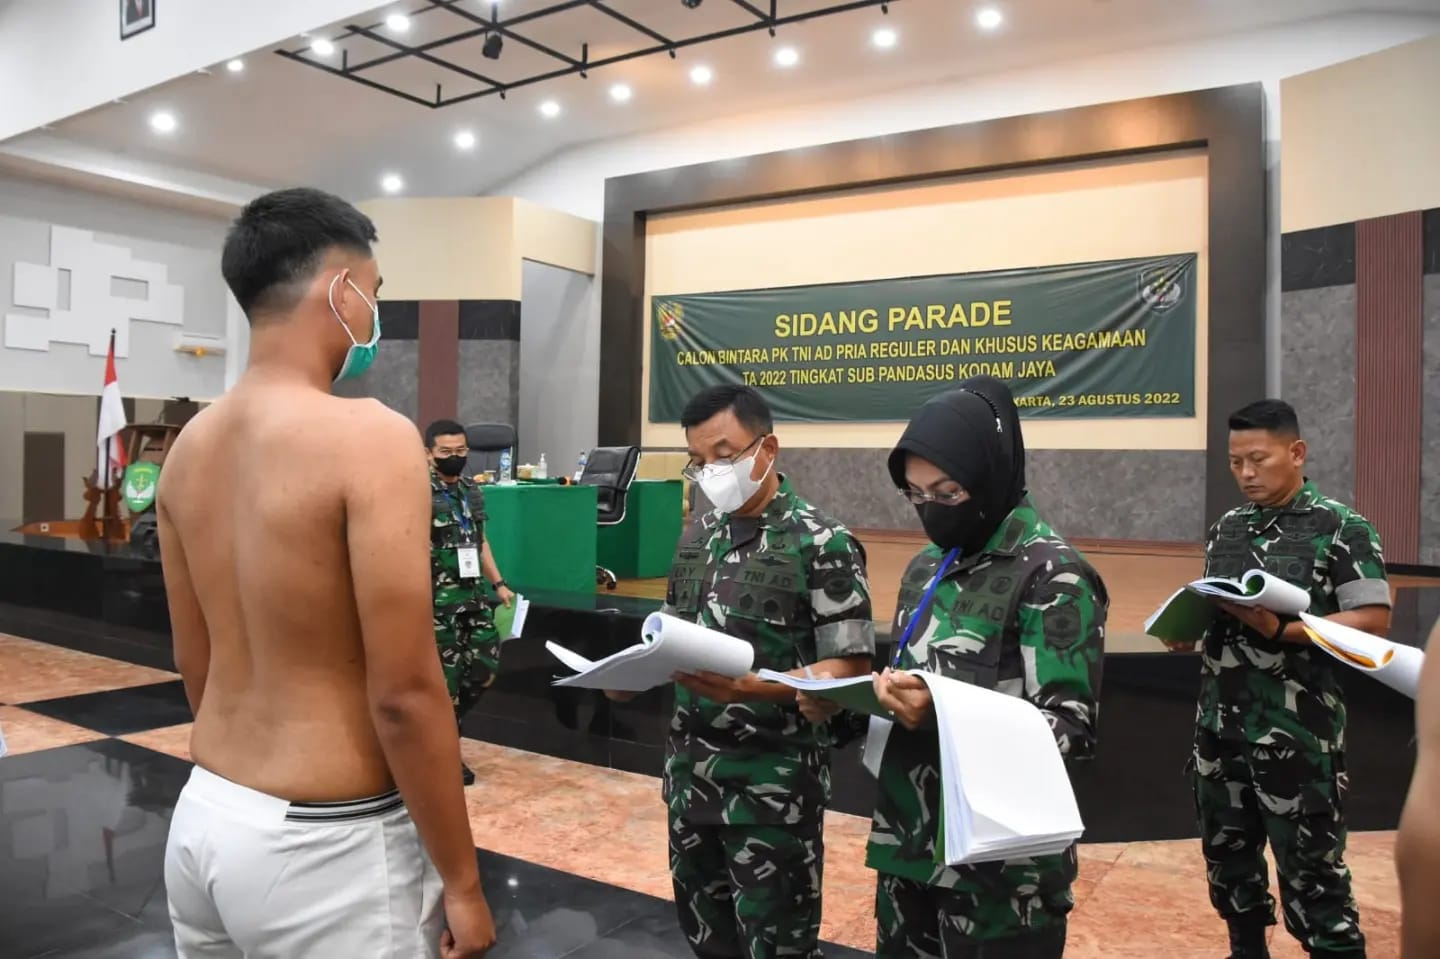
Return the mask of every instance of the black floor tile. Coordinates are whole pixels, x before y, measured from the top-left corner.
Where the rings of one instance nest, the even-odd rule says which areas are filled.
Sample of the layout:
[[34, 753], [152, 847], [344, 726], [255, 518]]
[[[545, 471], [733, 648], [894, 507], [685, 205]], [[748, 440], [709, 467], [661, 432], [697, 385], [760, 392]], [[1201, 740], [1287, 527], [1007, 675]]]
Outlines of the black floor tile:
[[24, 704], [25, 709], [112, 736], [118, 736], [186, 723], [193, 718], [184, 693], [183, 683], [179, 680]]

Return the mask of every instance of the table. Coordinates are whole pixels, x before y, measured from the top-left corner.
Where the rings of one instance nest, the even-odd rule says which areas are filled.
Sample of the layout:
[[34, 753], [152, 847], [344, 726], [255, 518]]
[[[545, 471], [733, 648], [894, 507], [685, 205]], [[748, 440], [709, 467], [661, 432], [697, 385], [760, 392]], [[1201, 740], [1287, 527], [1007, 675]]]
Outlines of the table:
[[519, 483], [511, 485], [488, 484], [483, 487], [488, 519], [485, 533], [501, 575], [514, 591], [525, 593], [527, 589], [591, 593], [595, 591], [597, 491], [594, 487], [536, 483]]
[[668, 575], [683, 526], [682, 500], [684, 484], [679, 480], [637, 480], [633, 481], [628, 492], [626, 514], [622, 523], [598, 528], [598, 564], [610, 570], [619, 578], [654, 578]]

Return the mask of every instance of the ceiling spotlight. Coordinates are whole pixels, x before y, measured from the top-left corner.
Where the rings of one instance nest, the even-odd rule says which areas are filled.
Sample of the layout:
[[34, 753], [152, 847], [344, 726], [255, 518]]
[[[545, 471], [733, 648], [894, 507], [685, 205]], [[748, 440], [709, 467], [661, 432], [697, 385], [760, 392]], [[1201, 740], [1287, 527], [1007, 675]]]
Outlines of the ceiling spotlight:
[[707, 85], [713, 80], [713, 71], [709, 66], [703, 65], [697, 65], [690, 70], [690, 78], [693, 84], [701, 86]]
[[799, 61], [799, 53], [792, 47], [787, 46], [777, 50], [774, 55], [774, 61], [777, 66], [787, 68], [795, 66]]
[[610, 88], [609, 93], [612, 100], [621, 103], [629, 101], [632, 96], [632, 90], [628, 85], [621, 83], [617, 83]]
[[467, 130], [462, 130], [455, 134], [453, 141], [457, 149], [464, 150], [468, 150], [473, 149], [477, 142], [475, 134]]
[[501, 53], [503, 46], [503, 40], [500, 34], [495, 32], [490, 32], [486, 38], [482, 47], [482, 54], [487, 58], [494, 60], [498, 59]]
[[174, 114], [168, 111], [162, 110], [152, 114], [149, 119], [150, 126], [156, 133], [167, 134], [174, 132], [178, 128], [178, 123]]
[[410, 18], [404, 14], [394, 13], [387, 16], [385, 23], [388, 28], [393, 32], [402, 33], [406, 32], [410, 29], [411, 23]]
[[539, 110], [542, 115], [548, 118], [553, 118], [559, 115], [561, 111], [560, 105], [555, 100], [546, 100], [540, 104]]
[[381, 180], [381, 186], [384, 192], [393, 194], [401, 191], [404, 187], [404, 182], [401, 176], [394, 173], [390, 173], [383, 176]]
[[246, 68], [242, 59], [231, 59], [226, 65], [229, 72], [234, 73], [239, 73], [241, 72]]
[[874, 31], [872, 35], [872, 44], [878, 48], [885, 49], [893, 48], [897, 42], [897, 34], [895, 30], [888, 28], [881, 28]]
[[335, 46], [330, 40], [323, 38], [318, 38], [313, 40], [310, 46], [311, 51], [319, 56], [326, 57], [332, 56], [335, 51]]
[[984, 30], [993, 30], [999, 27], [1003, 21], [1003, 15], [996, 7], [985, 7], [977, 12], [975, 19], [977, 26]]

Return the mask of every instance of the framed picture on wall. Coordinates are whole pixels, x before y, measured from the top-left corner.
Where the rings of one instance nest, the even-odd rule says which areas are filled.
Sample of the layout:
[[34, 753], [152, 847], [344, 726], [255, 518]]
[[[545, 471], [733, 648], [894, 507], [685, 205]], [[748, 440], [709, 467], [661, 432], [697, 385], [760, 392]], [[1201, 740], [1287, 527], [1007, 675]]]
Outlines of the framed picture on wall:
[[156, 20], [155, 5], [158, 0], [120, 0], [120, 36], [122, 40], [127, 39], [154, 27]]

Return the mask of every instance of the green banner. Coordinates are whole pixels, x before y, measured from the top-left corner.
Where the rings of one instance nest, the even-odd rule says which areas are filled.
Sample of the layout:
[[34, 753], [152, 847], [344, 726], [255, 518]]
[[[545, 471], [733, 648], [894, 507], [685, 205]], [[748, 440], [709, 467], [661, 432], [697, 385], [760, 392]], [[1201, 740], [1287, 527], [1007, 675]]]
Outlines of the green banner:
[[156, 463], [142, 461], [129, 465], [125, 471], [122, 489], [126, 503], [132, 515], [137, 515], [148, 509], [155, 499], [160, 468]]
[[1008, 382], [1025, 417], [1187, 417], [1195, 415], [1196, 254], [1183, 254], [1120, 261], [765, 290], [654, 297], [650, 378], [650, 421], [677, 422], [690, 396], [714, 384], [751, 384], [765, 395], [777, 419], [796, 421], [905, 421], [929, 397], [971, 376], [989, 374]]

